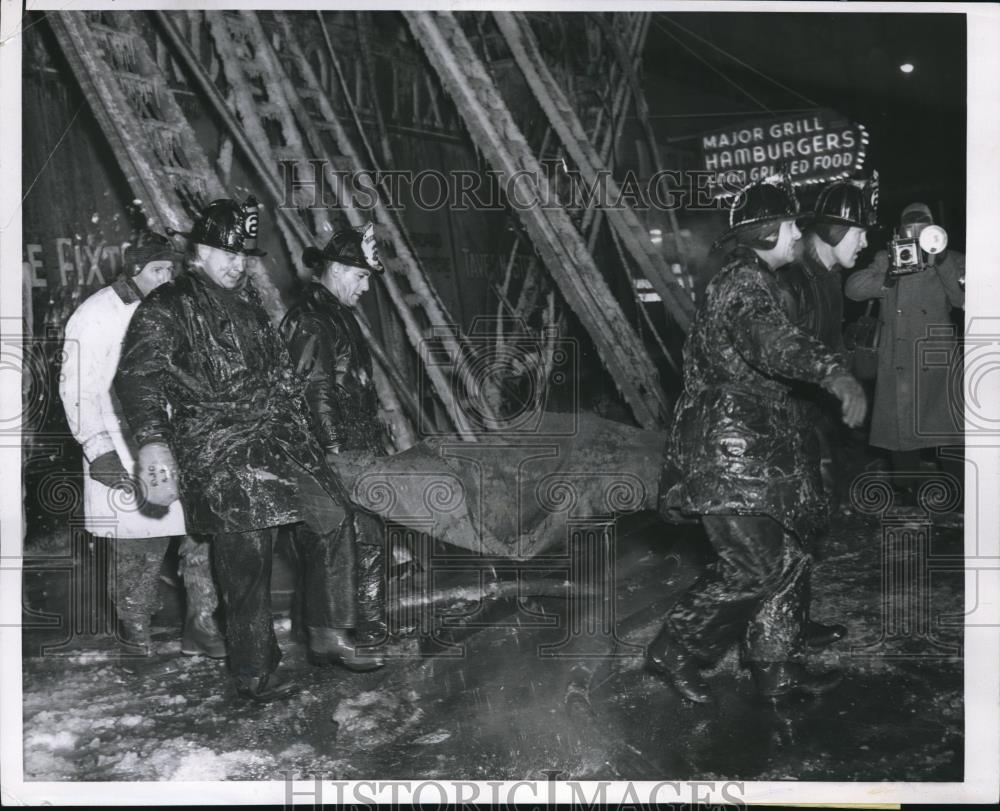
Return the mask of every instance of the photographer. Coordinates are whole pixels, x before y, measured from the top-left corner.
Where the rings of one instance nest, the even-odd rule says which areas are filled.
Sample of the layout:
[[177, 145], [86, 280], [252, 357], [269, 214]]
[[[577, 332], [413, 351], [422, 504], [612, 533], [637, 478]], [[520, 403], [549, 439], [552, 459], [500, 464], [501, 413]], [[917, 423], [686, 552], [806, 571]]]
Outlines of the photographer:
[[[914, 242], [934, 221], [926, 204], [914, 203], [902, 210], [900, 235], [886, 250], [879, 252], [870, 267], [853, 273], [847, 280], [845, 294], [854, 301], [880, 298], [880, 336], [878, 348], [878, 368], [869, 441], [871, 445], [890, 451], [894, 471], [914, 470], [919, 462], [920, 450], [940, 445], [943, 437], [960, 437], [962, 429], [958, 408], [951, 407], [947, 391], [923, 377], [930, 370], [919, 356], [918, 340], [928, 338], [928, 328], [951, 326], [951, 307], [964, 308], [964, 255], [954, 251], [931, 254]], [[957, 340], [935, 337], [935, 348], [946, 349], [951, 366], [961, 362]]]

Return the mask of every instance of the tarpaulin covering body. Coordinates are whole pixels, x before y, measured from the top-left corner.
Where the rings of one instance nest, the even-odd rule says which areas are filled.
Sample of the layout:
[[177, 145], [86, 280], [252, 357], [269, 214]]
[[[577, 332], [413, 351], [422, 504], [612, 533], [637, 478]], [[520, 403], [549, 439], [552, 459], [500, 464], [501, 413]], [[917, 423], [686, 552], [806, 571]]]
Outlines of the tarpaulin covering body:
[[665, 435], [586, 414], [547, 414], [532, 435], [486, 435], [473, 444], [451, 436], [429, 437], [403, 453], [385, 457], [344, 453], [338, 468], [354, 503], [388, 520], [427, 533], [449, 544], [483, 554], [525, 559], [547, 552], [564, 551], [574, 522], [590, 522], [655, 507]]

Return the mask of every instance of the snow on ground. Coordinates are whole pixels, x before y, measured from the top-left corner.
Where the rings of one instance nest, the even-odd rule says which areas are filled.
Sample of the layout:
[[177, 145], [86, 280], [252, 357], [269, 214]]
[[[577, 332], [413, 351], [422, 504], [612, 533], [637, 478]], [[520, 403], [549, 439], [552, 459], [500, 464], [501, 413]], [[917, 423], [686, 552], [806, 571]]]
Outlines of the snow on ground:
[[[557, 641], [562, 629], [522, 625], [521, 617], [537, 617], [537, 604], [513, 619], [504, 617], [464, 639], [464, 655], [419, 658], [415, 641], [406, 642], [383, 670], [362, 674], [308, 667], [301, 648], [290, 641], [288, 622], [276, 623], [287, 667], [301, 682], [302, 692], [288, 701], [260, 707], [237, 700], [221, 662], [180, 656], [176, 628], [158, 631], [157, 656], [119, 660], [106, 649], [27, 658], [24, 663], [24, 765], [27, 780], [155, 781], [397, 778], [538, 779], [547, 768], [581, 779], [719, 778], [724, 779], [961, 779], [962, 757], [962, 665], [959, 657], [926, 657], [928, 641], [883, 638], [879, 524], [843, 516], [815, 568], [813, 612], [818, 619], [847, 621], [852, 637], [816, 656], [817, 663], [840, 666], [847, 673], [844, 685], [825, 699], [775, 711], [754, 702], [747, 677], [731, 654], [708, 677], [718, 704], [706, 707], [683, 703], [658, 679], [643, 671], [639, 657], [591, 657], [582, 661], [539, 656], [540, 645]], [[619, 645], [647, 643], [658, 627], [658, 603], [697, 571], [689, 564], [668, 570], [662, 528], [620, 549], [618, 615], [624, 629]], [[961, 614], [963, 577], [957, 572], [931, 577], [932, 615]], [[961, 529], [938, 532], [942, 552], [961, 550]], [[935, 629], [945, 643], [961, 640], [959, 627]]]

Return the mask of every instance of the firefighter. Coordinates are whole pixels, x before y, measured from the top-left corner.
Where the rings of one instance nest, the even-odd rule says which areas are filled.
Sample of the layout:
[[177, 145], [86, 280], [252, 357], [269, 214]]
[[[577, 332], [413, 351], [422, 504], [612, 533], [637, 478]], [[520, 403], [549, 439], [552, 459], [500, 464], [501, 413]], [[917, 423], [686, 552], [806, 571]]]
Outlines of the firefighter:
[[[786, 295], [789, 316], [795, 325], [823, 343], [828, 351], [849, 365], [843, 337], [843, 315], [844, 307], [842, 270], [852, 270], [868, 243], [868, 232], [877, 226], [878, 177], [876, 172], [869, 182], [864, 183], [848, 180], [835, 181], [824, 187], [818, 196], [813, 210], [798, 220], [804, 234], [797, 245], [797, 261], [780, 269], [777, 274], [779, 283]], [[837, 506], [844, 488], [842, 448], [850, 442], [850, 437], [840, 424], [839, 407], [828, 395], [808, 384], [794, 387], [794, 392], [801, 398], [808, 422], [814, 426], [815, 448], [830, 506]], [[810, 621], [806, 629], [806, 641], [812, 647], [822, 647], [843, 638], [848, 629], [841, 623], [827, 625]]]
[[[291, 308], [280, 325], [293, 362], [306, 381], [305, 394], [311, 413], [314, 430], [330, 465], [336, 470], [342, 461], [360, 469], [386, 453], [386, 432], [378, 412], [379, 402], [373, 379], [372, 357], [354, 311], [364, 293], [368, 291], [371, 275], [384, 273], [375, 241], [373, 223], [364, 228], [338, 230], [322, 250], [311, 246], [303, 252], [303, 262], [314, 274], [297, 304]], [[333, 564], [346, 566], [356, 575], [356, 585], [342, 596], [342, 627], [355, 629], [357, 639], [368, 644], [383, 641], [386, 635], [384, 584], [385, 580], [384, 530], [379, 519], [356, 508], [357, 559], [352, 566], [347, 562]], [[307, 526], [298, 527], [291, 548], [295, 559], [301, 559], [299, 545], [312, 532]], [[294, 561], [299, 572], [304, 573], [299, 560]], [[298, 615], [297, 600], [292, 617]]]
[[336, 637], [329, 595], [343, 588], [329, 579], [337, 574], [324, 563], [340, 546], [354, 543], [351, 510], [339, 479], [327, 466], [310, 429], [308, 411], [284, 345], [270, 321], [248, 273], [248, 261], [263, 255], [257, 248], [257, 203], [250, 197], [243, 205], [228, 199], [212, 201], [190, 230], [186, 272], [142, 301], [128, 330], [115, 384], [139, 446], [139, 463], [149, 500], [166, 506], [181, 498], [190, 530], [208, 535], [225, 612], [229, 670], [239, 696], [261, 703], [289, 697], [297, 690], [293, 682], [276, 670], [281, 657], [271, 618], [270, 593], [273, 541], [277, 528], [309, 519], [317, 529], [306, 560], [310, 575], [305, 603], [313, 633], [308, 640], [310, 658], [317, 664], [356, 660], [356, 653]]
[[179, 503], [163, 509], [137, 499], [133, 446], [121, 408], [112, 390], [123, 338], [141, 300], [174, 276], [176, 254], [167, 238], [143, 228], [124, 251], [123, 271], [115, 280], [86, 299], [68, 320], [65, 332], [65, 356], [59, 390], [73, 435], [83, 450], [85, 528], [92, 534], [109, 537], [113, 544], [108, 575], [114, 597], [120, 637], [139, 654], [152, 655], [150, 623], [157, 606], [158, 575], [171, 539], [180, 536], [180, 568], [186, 591], [186, 612], [181, 649], [184, 654], [224, 658], [226, 648], [214, 616], [219, 603], [211, 575], [208, 546], [186, 535], [184, 516]]
[[822, 519], [820, 473], [805, 447], [808, 432], [799, 403], [790, 395], [790, 380], [823, 386], [841, 401], [843, 421], [854, 427], [864, 419], [866, 404], [863, 389], [834, 354], [790, 322], [774, 271], [793, 260], [799, 205], [788, 179], [779, 174], [748, 186], [735, 197], [730, 213], [730, 228], [717, 243], [736, 241], [708, 288], [684, 348], [684, 391], [677, 405], [665, 458], [659, 509], [698, 515], [719, 558], [670, 609], [661, 630], [646, 652], [648, 667], [664, 677], [685, 699], [705, 703], [712, 697], [699, 669], [717, 662], [733, 641], [741, 640], [742, 662], [751, 669], [759, 695], [771, 699], [794, 693], [823, 693], [840, 683], [839, 673], [810, 674], [803, 665], [803, 626], [807, 619], [810, 559], [802, 545]]
[[791, 317], [794, 323], [824, 343], [830, 352], [846, 355], [843, 337], [843, 284], [840, 270], [853, 270], [861, 253], [868, 245], [868, 231], [876, 226], [877, 176], [864, 185], [848, 180], [832, 182], [820, 192], [813, 210], [799, 220], [804, 233], [799, 245], [798, 260], [780, 271], [779, 277], [791, 300]]

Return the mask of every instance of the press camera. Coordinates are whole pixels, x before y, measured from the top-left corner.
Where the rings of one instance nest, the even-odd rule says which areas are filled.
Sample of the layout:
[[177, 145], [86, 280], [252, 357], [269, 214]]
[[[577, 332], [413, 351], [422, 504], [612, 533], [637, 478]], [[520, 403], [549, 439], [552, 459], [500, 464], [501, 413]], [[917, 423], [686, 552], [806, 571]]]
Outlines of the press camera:
[[941, 253], [947, 247], [948, 239], [946, 231], [939, 226], [931, 224], [914, 224], [903, 226], [889, 245], [890, 266], [888, 271], [890, 276], [901, 276], [923, 271], [928, 265], [923, 254], [934, 255]]

